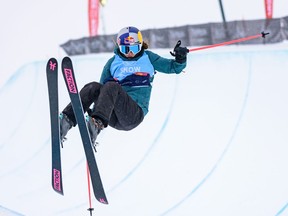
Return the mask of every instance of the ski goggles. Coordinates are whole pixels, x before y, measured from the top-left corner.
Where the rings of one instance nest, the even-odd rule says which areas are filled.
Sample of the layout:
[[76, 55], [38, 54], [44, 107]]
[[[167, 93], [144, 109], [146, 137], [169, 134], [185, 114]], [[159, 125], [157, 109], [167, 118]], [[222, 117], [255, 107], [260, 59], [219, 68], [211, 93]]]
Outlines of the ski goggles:
[[140, 52], [142, 47], [142, 44], [137, 44], [135, 45], [119, 45], [119, 48], [120, 52], [126, 55], [127, 54], [131, 51], [132, 53], [136, 55], [136, 54]]

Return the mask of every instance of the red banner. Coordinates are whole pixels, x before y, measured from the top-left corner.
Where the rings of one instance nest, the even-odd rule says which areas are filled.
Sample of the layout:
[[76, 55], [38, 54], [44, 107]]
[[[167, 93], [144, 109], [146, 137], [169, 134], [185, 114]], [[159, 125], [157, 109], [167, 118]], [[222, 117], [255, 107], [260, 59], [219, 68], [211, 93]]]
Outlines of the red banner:
[[89, 1], [88, 6], [89, 25], [89, 36], [96, 36], [98, 34], [99, 16], [99, 0], [87, 0]]
[[265, 7], [266, 19], [272, 19], [273, 15], [273, 0], [265, 0]]

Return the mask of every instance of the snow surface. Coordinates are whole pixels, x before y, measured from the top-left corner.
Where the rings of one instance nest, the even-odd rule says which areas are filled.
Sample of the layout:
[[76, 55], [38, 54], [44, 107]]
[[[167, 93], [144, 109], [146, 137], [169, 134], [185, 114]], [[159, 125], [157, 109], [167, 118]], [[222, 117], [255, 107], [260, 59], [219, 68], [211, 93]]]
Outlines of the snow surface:
[[[157, 73], [154, 83], [149, 113], [143, 123], [137, 128], [129, 132], [117, 131], [109, 127], [101, 133], [98, 139], [100, 143], [96, 157], [109, 203], [109, 205], [100, 204], [93, 198], [94, 215], [109, 216], [113, 215], [138, 216], [182, 216], [193, 215], [202, 216], [218, 215], [225, 216], [262, 215], [288, 215], [288, 176], [287, 172], [288, 156], [288, 84], [288, 55], [287, 42], [282, 44], [261, 46], [232, 46], [190, 53], [188, 57], [188, 66], [181, 75], [168, 75]], [[86, 168], [85, 158], [78, 129], [74, 128], [68, 134], [68, 139], [62, 150], [64, 196], [54, 193], [51, 184], [51, 165], [50, 128], [48, 94], [45, 70], [48, 58], [41, 61], [28, 63], [17, 70], [0, 89], [1, 112], [0, 139], [0, 215], [6, 215], [7, 209], [11, 209], [19, 215], [38, 216], [89, 215]], [[99, 79], [103, 66], [112, 54], [99, 54], [72, 58], [79, 88], [88, 82]], [[61, 110], [68, 103], [69, 99], [61, 74], [59, 74], [60, 102]], [[169, 58], [169, 50], [154, 50], [160, 54]]]

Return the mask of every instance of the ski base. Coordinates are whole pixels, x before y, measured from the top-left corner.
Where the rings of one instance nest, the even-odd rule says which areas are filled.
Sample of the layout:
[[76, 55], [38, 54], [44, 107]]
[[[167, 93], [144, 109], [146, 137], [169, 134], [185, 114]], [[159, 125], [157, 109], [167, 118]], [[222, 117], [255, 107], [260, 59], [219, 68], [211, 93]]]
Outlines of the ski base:
[[59, 115], [58, 92], [58, 61], [54, 58], [50, 58], [47, 63], [46, 70], [48, 89], [49, 101], [50, 111], [51, 133], [51, 137], [52, 159], [52, 186], [55, 191], [62, 195], [64, 195], [63, 189], [62, 178], [61, 158], [60, 145]]
[[81, 101], [77, 87], [75, 76], [71, 59], [69, 57], [65, 57], [62, 61], [62, 72], [66, 85], [71, 101], [71, 102], [82, 140], [83, 145], [90, 173], [91, 180], [94, 193], [96, 199], [100, 202], [104, 204], [108, 204], [108, 203], [100, 175], [98, 168], [93, 150], [89, 133], [87, 127], [83, 109]]

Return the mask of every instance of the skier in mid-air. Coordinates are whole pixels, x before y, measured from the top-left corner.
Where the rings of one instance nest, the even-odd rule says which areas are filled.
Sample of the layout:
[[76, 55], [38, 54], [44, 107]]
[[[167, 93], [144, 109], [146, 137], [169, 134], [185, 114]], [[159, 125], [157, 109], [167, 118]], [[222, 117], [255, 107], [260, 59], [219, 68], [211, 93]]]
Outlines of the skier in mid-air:
[[[176, 60], [164, 58], [148, 50], [148, 44], [143, 41], [141, 32], [135, 27], [129, 26], [120, 30], [117, 36], [117, 45], [114, 51], [114, 56], [110, 58], [104, 67], [101, 75], [100, 82], [91, 82], [85, 85], [80, 91], [80, 95], [84, 112], [88, 112], [89, 118], [87, 122], [87, 126], [90, 134], [92, 144], [95, 144], [97, 136], [101, 130], [107, 127], [108, 125], [118, 130], [128, 131], [138, 126], [143, 120], [148, 111], [149, 102], [152, 88], [151, 83], [153, 82], [155, 71], [171, 74], [175, 73], [179, 75], [186, 66], [186, 58], [189, 51], [186, 47], [181, 47], [181, 41], [178, 41], [172, 53]], [[76, 126], [76, 121], [71, 103], [70, 102], [60, 114], [60, 137], [62, 143], [66, 138], [67, 132], [74, 126]], [[93, 107], [90, 111], [90, 106], [94, 103]]]

